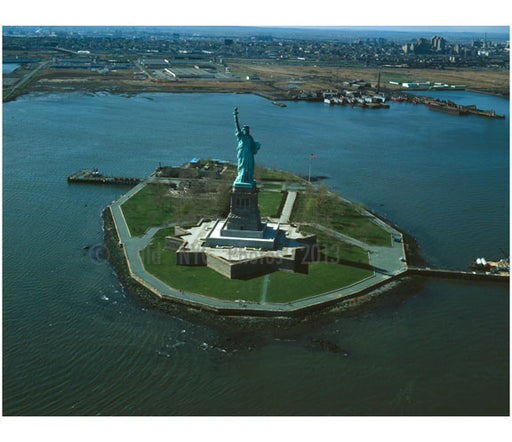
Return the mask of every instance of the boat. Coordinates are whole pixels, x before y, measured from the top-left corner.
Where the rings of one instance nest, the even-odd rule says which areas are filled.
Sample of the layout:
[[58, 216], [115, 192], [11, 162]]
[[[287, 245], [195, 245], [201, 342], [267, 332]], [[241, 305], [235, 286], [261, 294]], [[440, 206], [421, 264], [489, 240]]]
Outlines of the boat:
[[471, 263], [470, 267], [474, 269], [490, 271], [493, 273], [509, 273], [510, 269], [509, 259], [503, 258], [498, 261], [493, 261], [487, 260], [483, 258], [477, 258]]
[[273, 101], [272, 104], [275, 105], [282, 107], [286, 107], [288, 106], [284, 103], [277, 102]]

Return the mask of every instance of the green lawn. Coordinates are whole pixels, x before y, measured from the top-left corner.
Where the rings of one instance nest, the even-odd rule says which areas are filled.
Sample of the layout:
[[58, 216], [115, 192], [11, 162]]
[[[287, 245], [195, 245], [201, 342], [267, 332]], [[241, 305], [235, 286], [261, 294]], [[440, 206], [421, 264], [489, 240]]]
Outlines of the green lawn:
[[315, 234], [317, 237], [317, 243], [321, 253], [329, 257], [334, 259], [348, 261], [359, 264], [369, 264], [368, 254], [365, 250], [350, 244], [321, 231], [309, 226], [301, 226], [300, 233], [309, 234]]
[[317, 187], [316, 189], [307, 191], [299, 194], [296, 203], [297, 208], [293, 220], [295, 222], [306, 222], [317, 223], [341, 233], [345, 234], [368, 244], [380, 246], [391, 246], [391, 235], [378, 225], [373, 222], [369, 216], [360, 213], [356, 210], [356, 206], [352, 203], [344, 201], [334, 194], [325, 192]]
[[266, 182], [262, 184], [262, 190], [273, 189], [279, 190], [282, 188], [283, 184], [281, 183], [276, 183], [270, 182], [268, 183]]
[[268, 285], [268, 290], [266, 298], [267, 302], [283, 303], [320, 294], [340, 288], [345, 287], [372, 275], [373, 271], [359, 268], [351, 267], [335, 263], [319, 262], [309, 264], [309, 274], [290, 273], [281, 271], [271, 274]]
[[279, 217], [279, 209], [281, 205], [282, 200], [285, 195], [280, 192], [267, 192], [263, 191], [259, 192], [258, 199], [258, 204], [260, 211], [260, 217]]
[[301, 178], [294, 174], [293, 172], [274, 169], [270, 169], [259, 166], [255, 166], [254, 176], [257, 182], [258, 181], [266, 180], [270, 181], [274, 180], [277, 181], [301, 181]]
[[121, 207], [132, 236], [141, 236], [148, 228], [172, 222], [194, 221], [204, 217], [214, 217], [218, 216], [223, 204], [216, 196], [210, 198], [203, 196], [199, 196], [187, 198], [172, 197], [168, 195], [169, 187], [164, 185], [148, 185], [125, 202]]
[[132, 236], [139, 236], [143, 234], [147, 228], [156, 225], [160, 225], [174, 221], [174, 215], [171, 205], [159, 201], [164, 190], [164, 186], [154, 186], [148, 185], [141, 190], [125, 202], [121, 207], [124, 216]]
[[[229, 279], [206, 267], [176, 266], [176, 253], [164, 250], [166, 235], [172, 234], [173, 230], [163, 229], [154, 236], [151, 246], [140, 252], [146, 270], [174, 288], [226, 300], [242, 300], [257, 302], [261, 300], [265, 284], [265, 278], [268, 277], [267, 291], [265, 295], [266, 302], [285, 303], [344, 287], [372, 275], [373, 271], [367, 268], [331, 262], [314, 262], [309, 265], [309, 275], [279, 271], [268, 275], [255, 278], [246, 281]], [[345, 245], [346, 249], [350, 254], [342, 257], [358, 262], [369, 263], [366, 251], [350, 245]], [[159, 255], [159, 259], [154, 258]]]
[[[227, 194], [223, 199], [221, 194], [214, 194], [210, 197], [206, 194], [191, 195], [190, 197], [173, 197], [169, 195], [169, 187], [164, 185], [148, 185], [141, 190], [124, 203], [121, 207], [132, 236], [141, 236], [148, 228], [173, 222], [187, 222], [198, 220], [203, 217], [218, 217], [226, 202]], [[261, 191], [259, 195], [259, 201], [260, 213], [262, 217], [273, 217], [278, 216], [278, 212], [283, 196], [281, 192], [269, 192]]]
[[[247, 281], [237, 280], [231, 280], [206, 267], [176, 266], [176, 253], [164, 250], [165, 242], [163, 241], [155, 240], [152, 245], [140, 252], [146, 270], [170, 286], [174, 288], [211, 297], [216, 297], [220, 299], [233, 300], [260, 301], [261, 295], [263, 277], [255, 278]], [[156, 250], [161, 258], [158, 260], [153, 259]]]

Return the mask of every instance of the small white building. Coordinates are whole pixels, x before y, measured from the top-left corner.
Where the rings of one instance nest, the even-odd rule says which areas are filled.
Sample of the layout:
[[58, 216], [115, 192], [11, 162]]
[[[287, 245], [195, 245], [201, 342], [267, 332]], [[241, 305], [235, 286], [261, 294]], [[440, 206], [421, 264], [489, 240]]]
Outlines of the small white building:
[[410, 82], [405, 83], [402, 83], [402, 87], [409, 88], [428, 88], [430, 87], [430, 83], [428, 82]]

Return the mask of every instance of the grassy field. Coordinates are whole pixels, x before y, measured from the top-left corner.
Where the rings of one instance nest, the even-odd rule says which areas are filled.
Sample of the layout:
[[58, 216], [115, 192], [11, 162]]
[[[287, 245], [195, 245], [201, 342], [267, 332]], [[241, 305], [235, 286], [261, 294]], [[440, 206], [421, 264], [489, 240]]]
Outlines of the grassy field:
[[372, 222], [370, 218], [358, 212], [354, 204], [341, 200], [336, 194], [329, 192], [321, 186], [315, 187], [310, 187], [308, 191], [298, 194], [298, 199], [296, 202], [296, 210], [293, 219], [294, 222], [303, 222], [318, 223], [324, 226], [357, 239], [371, 245], [384, 246], [391, 246], [391, 235], [376, 224]]
[[220, 203], [219, 199], [215, 197], [200, 197], [196, 196], [188, 198], [169, 195], [169, 187], [164, 185], [148, 185], [124, 203], [121, 207], [132, 236], [141, 236], [149, 227], [156, 226], [172, 222], [193, 221], [202, 217], [214, 217], [219, 215], [219, 207], [224, 207]]
[[274, 180], [275, 181], [301, 181], [303, 180], [292, 172], [274, 169], [265, 168], [260, 166], [256, 166], [254, 174], [256, 181], [266, 180], [270, 181]]
[[[228, 200], [227, 187], [220, 187], [217, 193], [211, 194], [195, 194], [175, 196], [169, 193], [169, 187], [164, 185], [148, 185], [128, 200], [121, 207], [132, 236], [141, 236], [148, 228], [173, 222], [192, 222], [204, 217], [219, 217], [226, 206]], [[259, 201], [260, 213], [262, 217], [276, 217], [282, 202], [283, 194], [279, 192], [269, 192], [261, 191], [259, 195]]]
[[[246, 281], [229, 279], [206, 267], [176, 266], [176, 253], [164, 250], [165, 244], [165, 236], [171, 234], [172, 230], [163, 229], [154, 237], [152, 243], [140, 253], [146, 270], [170, 286], [174, 288], [225, 300], [242, 300], [254, 302], [262, 301], [262, 295], [267, 302], [284, 303], [308, 297], [344, 287], [372, 275], [372, 270], [333, 262], [314, 262], [309, 265], [309, 275], [279, 271], [268, 275], [255, 278]], [[350, 245], [346, 245], [351, 257], [354, 261], [368, 263], [368, 257], [366, 251]], [[155, 255], [160, 258], [155, 260]]]
[[260, 191], [261, 189], [265, 189], [263, 190], [271, 189], [280, 190], [282, 188], [282, 184], [280, 183], [264, 183], [261, 187]]
[[314, 262], [309, 265], [309, 274], [290, 273], [281, 271], [270, 274], [268, 285], [268, 291], [266, 297], [266, 302], [284, 303], [320, 294], [340, 288], [345, 287], [370, 276], [374, 273], [371, 270], [353, 267], [335, 263], [323, 262]]
[[312, 227], [303, 225], [300, 229], [302, 233], [311, 234], [315, 234], [317, 237], [318, 251], [324, 255], [335, 260], [342, 260], [345, 262], [350, 262], [356, 264], [368, 264], [368, 257], [366, 253], [362, 253], [362, 249], [361, 249]]
[[258, 203], [261, 217], [279, 217], [279, 211], [282, 201], [286, 194], [279, 192], [263, 192], [265, 191], [259, 193], [258, 198]]

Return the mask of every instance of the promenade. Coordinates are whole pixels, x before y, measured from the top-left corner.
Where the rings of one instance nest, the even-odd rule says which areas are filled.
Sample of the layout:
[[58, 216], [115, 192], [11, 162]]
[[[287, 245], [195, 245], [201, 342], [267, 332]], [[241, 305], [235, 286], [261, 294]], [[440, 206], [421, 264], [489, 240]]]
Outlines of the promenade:
[[[267, 316], [291, 315], [319, 307], [324, 304], [337, 302], [347, 298], [352, 298], [359, 294], [367, 293], [370, 288], [379, 286], [386, 282], [407, 271], [407, 266], [403, 259], [405, 255], [402, 234], [375, 217], [374, 222], [381, 224], [390, 234], [390, 247], [371, 246], [348, 236], [331, 230], [319, 225], [313, 225], [318, 229], [358, 246], [368, 251], [370, 263], [373, 268], [373, 275], [352, 285], [299, 300], [286, 303], [265, 303], [265, 291], [263, 288], [261, 302], [247, 302], [223, 300], [176, 289], [166, 284], [148, 272], [144, 267], [140, 251], [149, 245], [156, 232], [162, 228], [171, 226], [175, 223], [152, 227], [145, 232], [141, 237], [132, 236], [123, 214], [121, 207], [123, 203], [142, 189], [147, 183], [155, 181], [155, 177], [149, 177], [110, 205], [110, 209], [119, 238], [121, 247], [123, 247], [131, 277], [160, 298], [224, 314]], [[288, 223], [296, 196], [297, 192], [289, 191], [280, 218], [280, 223]], [[400, 242], [393, 241], [392, 237], [401, 238]]]

